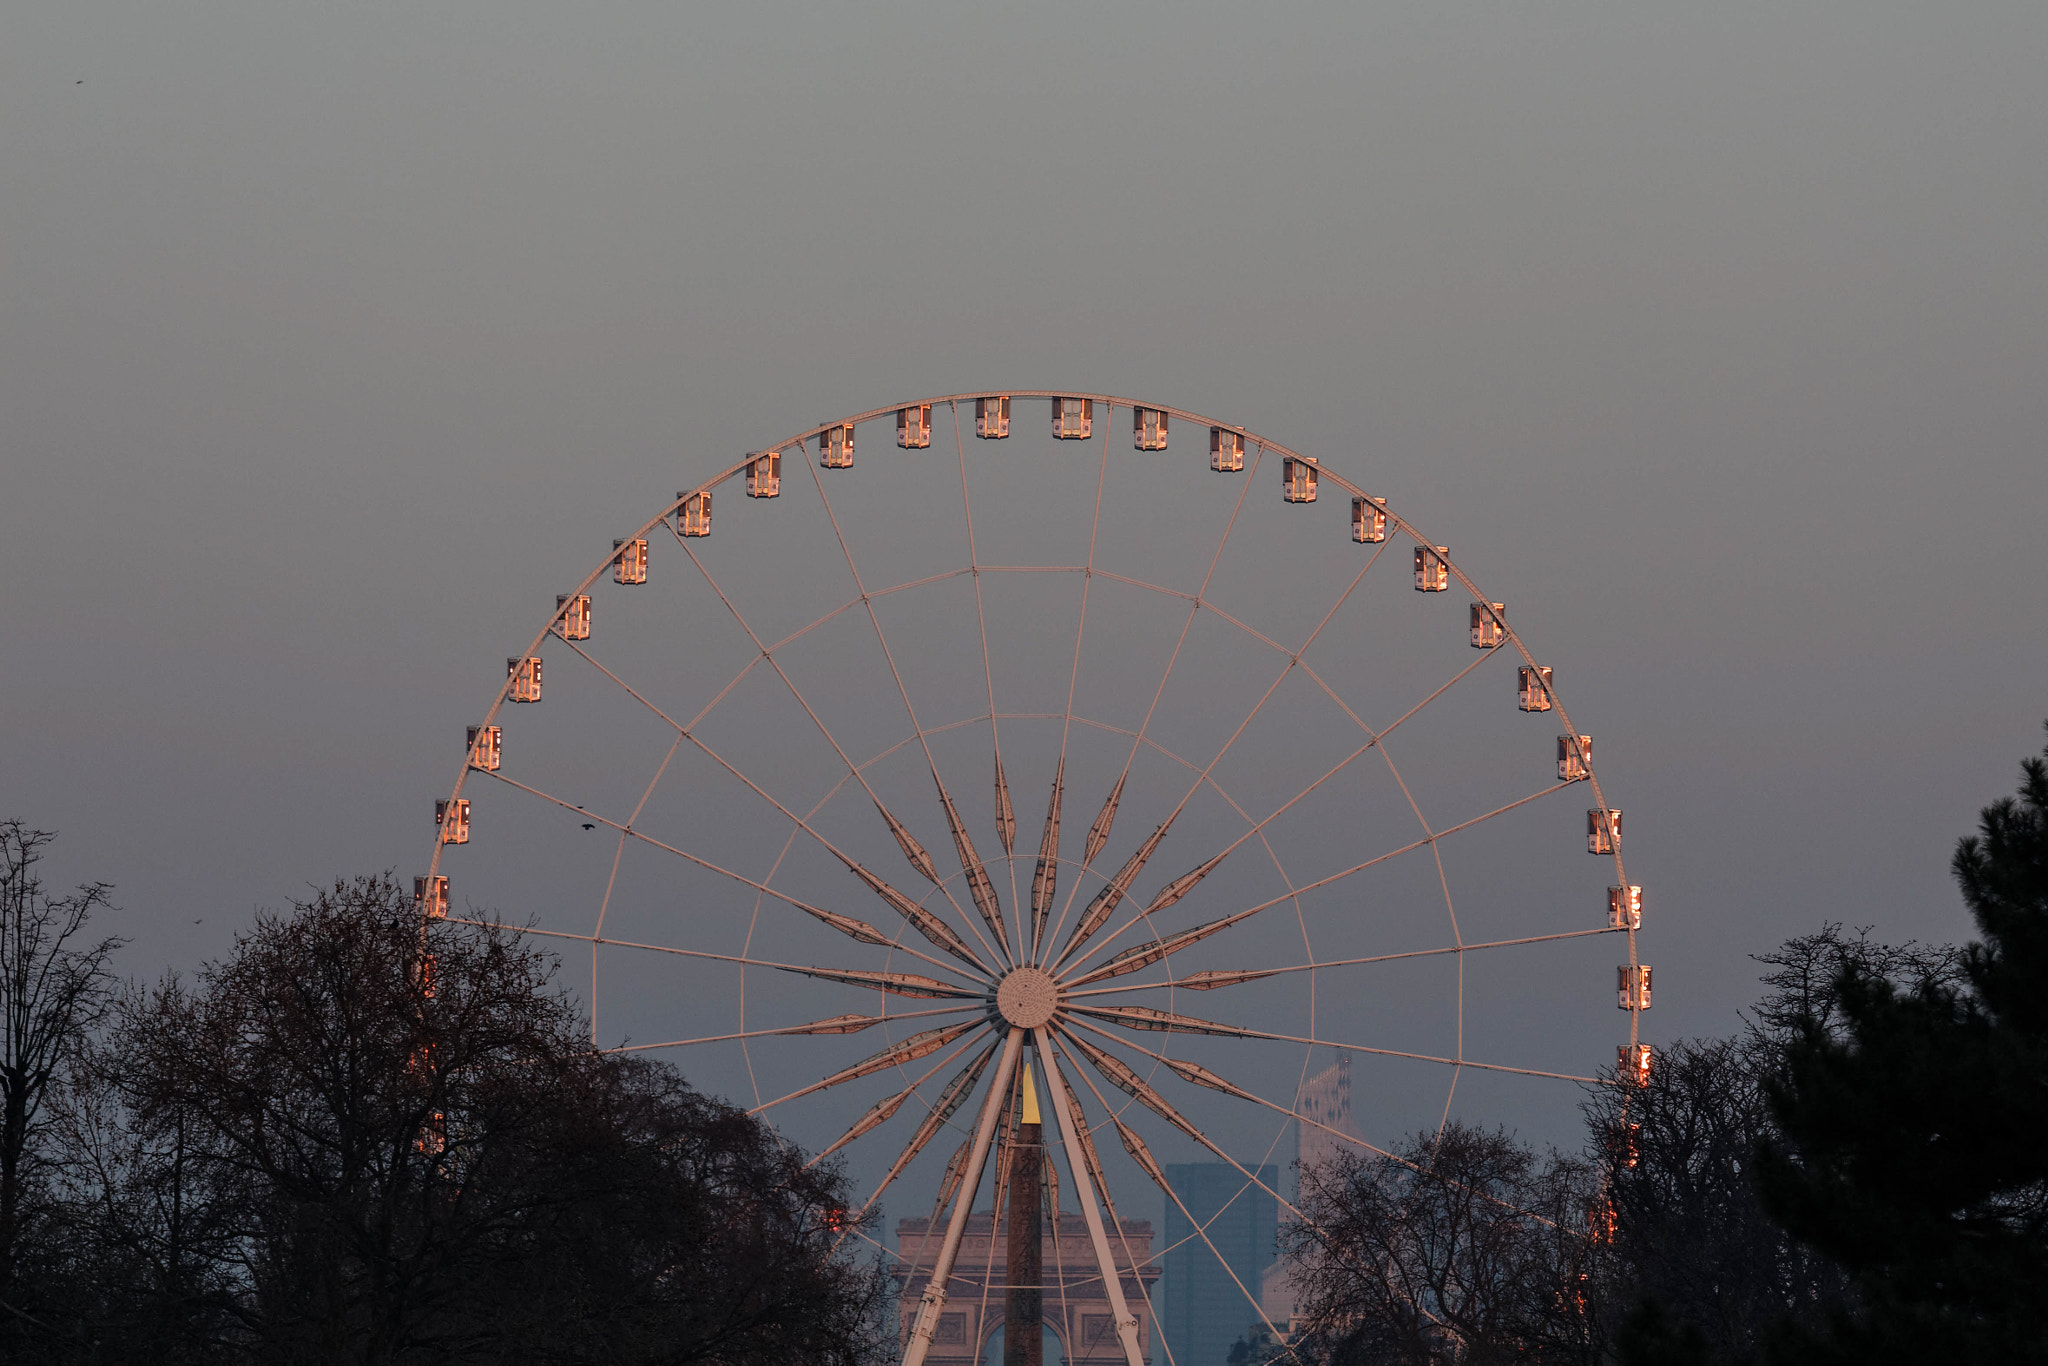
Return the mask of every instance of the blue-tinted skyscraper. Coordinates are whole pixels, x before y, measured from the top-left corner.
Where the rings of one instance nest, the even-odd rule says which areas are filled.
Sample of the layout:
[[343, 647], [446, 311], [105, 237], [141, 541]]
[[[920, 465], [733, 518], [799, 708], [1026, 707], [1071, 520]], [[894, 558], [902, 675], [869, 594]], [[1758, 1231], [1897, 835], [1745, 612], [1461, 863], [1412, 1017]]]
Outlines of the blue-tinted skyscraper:
[[[1276, 1259], [1277, 1205], [1273, 1196], [1251, 1184], [1236, 1168], [1224, 1163], [1166, 1164], [1166, 1177], [1187, 1208], [1186, 1215], [1169, 1199], [1165, 1208], [1163, 1274], [1154, 1293], [1159, 1328], [1177, 1366], [1225, 1366], [1230, 1348], [1260, 1316], [1237, 1282], [1257, 1297], [1263, 1271]], [[1279, 1168], [1268, 1164], [1256, 1169], [1257, 1178], [1269, 1189], [1279, 1189]], [[1196, 1225], [1208, 1235], [1205, 1243]]]

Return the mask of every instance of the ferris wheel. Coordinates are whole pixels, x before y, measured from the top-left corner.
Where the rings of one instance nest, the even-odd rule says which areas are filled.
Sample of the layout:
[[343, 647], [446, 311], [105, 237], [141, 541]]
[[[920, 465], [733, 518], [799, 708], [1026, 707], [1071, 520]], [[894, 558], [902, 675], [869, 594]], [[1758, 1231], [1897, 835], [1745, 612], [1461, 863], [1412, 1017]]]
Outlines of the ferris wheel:
[[[1063, 391], [951, 395], [857, 413], [757, 450], [659, 504], [554, 601], [467, 733], [464, 766], [436, 809], [432, 861], [414, 890], [423, 917], [504, 922], [588, 957], [592, 1044], [663, 1051], [862, 1183], [850, 1234], [887, 1201], [931, 1210], [905, 1283], [903, 1360], [975, 1359], [1001, 1313], [957, 1265], [983, 1190], [1003, 1209], [1011, 1148], [1043, 1112], [1044, 1196], [1008, 1200], [1075, 1232], [1106, 1313], [1085, 1339], [1063, 1274], [1030, 1276], [1069, 1359], [1144, 1360], [1156, 1315], [1119, 1204], [1152, 1184], [1221, 1261], [1166, 1169], [1177, 1156], [1211, 1164], [1300, 1218], [1278, 1174], [1293, 1127], [1372, 1152], [1450, 1115], [1459, 1085], [1642, 1084], [1651, 1062], [1638, 1030], [1652, 978], [1636, 954], [1643, 898], [1622, 864], [1621, 827], [1548, 664], [1453, 555], [1342, 470], [1250, 431], [1171, 406]], [[1299, 1115], [1297, 1088], [1330, 1055], [1357, 1059], [1371, 1103], [1362, 1126]], [[1585, 1075], [1609, 963], [1627, 1021], [1613, 1074]], [[1233, 1273], [1251, 1323], [1266, 1320], [1258, 1288]]]

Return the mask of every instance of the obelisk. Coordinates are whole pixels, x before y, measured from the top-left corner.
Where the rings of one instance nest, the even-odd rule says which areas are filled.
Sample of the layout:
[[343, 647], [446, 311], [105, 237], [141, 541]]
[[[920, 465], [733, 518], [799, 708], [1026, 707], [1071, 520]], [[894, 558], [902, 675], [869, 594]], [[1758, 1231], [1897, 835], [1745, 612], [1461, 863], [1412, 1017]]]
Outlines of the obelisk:
[[1043, 1366], [1042, 1215], [1042, 1127], [1028, 1054], [1023, 1072], [1020, 1120], [1010, 1154], [1006, 1272], [1007, 1286], [1004, 1325], [1004, 1366]]

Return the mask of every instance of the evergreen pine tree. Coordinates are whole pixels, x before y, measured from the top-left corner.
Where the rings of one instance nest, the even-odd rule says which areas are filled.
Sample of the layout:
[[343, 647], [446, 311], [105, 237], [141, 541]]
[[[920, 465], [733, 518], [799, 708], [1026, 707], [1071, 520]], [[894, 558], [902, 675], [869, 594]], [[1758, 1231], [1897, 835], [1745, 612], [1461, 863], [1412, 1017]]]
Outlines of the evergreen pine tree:
[[1845, 1267], [1856, 1289], [1855, 1307], [1831, 1314], [1828, 1332], [1817, 1337], [1788, 1330], [1777, 1355], [1798, 1362], [2048, 1362], [2048, 761], [2028, 758], [2018, 795], [1983, 809], [1979, 835], [1960, 839], [1952, 867], [1984, 939], [1966, 949], [1962, 984], [1931, 978], [1903, 988], [1851, 963], [1837, 980], [1842, 1029], [1809, 1018], [1800, 1025], [1768, 1090], [1782, 1136], [1760, 1146], [1757, 1176], [1767, 1206], [1787, 1230]]

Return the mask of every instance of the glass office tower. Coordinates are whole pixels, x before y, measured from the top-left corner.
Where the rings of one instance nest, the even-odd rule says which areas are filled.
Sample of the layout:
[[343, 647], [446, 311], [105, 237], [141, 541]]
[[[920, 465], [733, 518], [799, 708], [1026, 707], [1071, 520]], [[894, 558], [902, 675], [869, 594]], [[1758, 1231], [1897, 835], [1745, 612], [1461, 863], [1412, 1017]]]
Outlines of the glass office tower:
[[[1258, 1297], [1264, 1270], [1277, 1259], [1277, 1204], [1272, 1195], [1249, 1185], [1241, 1173], [1226, 1163], [1167, 1164], [1164, 1169], [1187, 1214], [1168, 1199], [1165, 1207], [1163, 1274], [1154, 1293], [1159, 1328], [1177, 1366], [1226, 1366], [1229, 1350], [1260, 1319], [1239, 1283]], [[1268, 1189], [1280, 1190], [1280, 1168], [1270, 1164], [1254, 1169]]]

